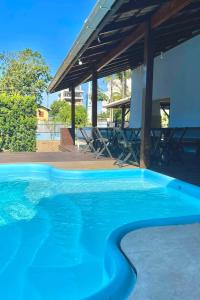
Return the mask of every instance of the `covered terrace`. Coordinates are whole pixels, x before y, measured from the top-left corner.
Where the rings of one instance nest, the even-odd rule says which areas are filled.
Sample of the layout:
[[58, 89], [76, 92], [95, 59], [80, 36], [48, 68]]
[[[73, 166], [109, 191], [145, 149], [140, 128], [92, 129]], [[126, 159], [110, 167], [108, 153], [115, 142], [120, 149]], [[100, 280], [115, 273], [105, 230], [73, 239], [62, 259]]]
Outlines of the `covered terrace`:
[[71, 108], [72, 118], [72, 125], [73, 139], [75, 136], [75, 87], [81, 83], [92, 81], [92, 127], [97, 126], [97, 79], [111, 74], [129, 69], [133, 70], [142, 65], [145, 71], [145, 87], [143, 91], [142, 103], [140, 161], [140, 167], [148, 168], [150, 163], [151, 134], [152, 104], [153, 77], [154, 65], [154, 58], [169, 50], [194, 37], [200, 33], [200, 0], [142, 0], [138, 1], [126, 0], [99, 0], [91, 14], [85, 22], [84, 26], [73, 46], [63, 63], [58, 70], [49, 87], [49, 93], [56, 92], [66, 88], [70, 88], [72, 92], [72, 104]]
[[127, 115], [130, 111], [131, 97], [128, 97], [126, 98], [111, 102], [105, 105], [104, 107], [108, 109], [121, 109], [121, 127], [124, 128], [125, 124], [125, 119]]

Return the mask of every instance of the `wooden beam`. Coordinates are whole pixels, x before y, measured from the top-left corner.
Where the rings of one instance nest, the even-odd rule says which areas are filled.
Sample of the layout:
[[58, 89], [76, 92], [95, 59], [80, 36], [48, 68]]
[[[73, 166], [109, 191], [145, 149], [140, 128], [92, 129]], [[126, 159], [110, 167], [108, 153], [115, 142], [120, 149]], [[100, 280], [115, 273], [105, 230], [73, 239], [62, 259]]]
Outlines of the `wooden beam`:
[[111, 51], [110, 51], [108, 55], [103, 58], [98, 64], [97, 66], [97, 70], [99, 71], [102, 69], [113, 60], [120, 55], [129, 48], [143, 37], [145, 28], [145, 23], [141, 25], [133, 32], [133, 33], [126, 38], [116, 47]]
[[170, 0], [172, 1], [168, 2], [161, 6], [161, 7], [151, 18], [151, 25], [153, 29], [154, 29], [159, 26], [166, 21], [174, 16], [187, 6], [192, 3], [192, 0]]
[[160, 5], [161, 2], [165, 2], [169, 0], [150, 0], [152, 1], [146, 0], [141, 0], [139, 1], [129, 1], [129, 2], [124, 4], [118, 11], [117, 14], [125, 13], [131, 11], [131, 10], [140, 9], [140, 10], [147, 7], [148, 8], [152, 6], [159, 5]]
[[110, 20], [111, 17], [112, 19], [112, 15], [116, 13], [117, 11], [121, 6], [124, 0], [117, 0], [112, 7], [105, 16], [103, 20], [99, 25], [93, 32], [86, 42], [77, 54], [73, 59], [71, 63], [65, 67], [66, 61], [63, 62], [63, 63], [57, 72], [54, 79], [55, 83], [52, 84], [51, 92], [53, 92], [57, 91], [57, 87], [60, 85], [62, 80], [63, 80], [67, 73], [69, 73], [74, 64], [76, 63], [79, 57], [81, 57], [88, 47], [98, 36], [102, 29]]
[[97, 90], [98, 90], [97, 75], [96, 69], [94, 67], [92, 75], [92, 126], [95, 127], [97, 126], [97, 99], [98, 95]]
[[71, 131], [73, 142], [75, 145], [75, 88], [73, 85], [71, 88], [71, 127], [72, 133]]
[[122, 114], [121, 119], [122, 117], [121, 124], [121, 128], [124, 128], [125, 122], [125, 118], [126, 108], [124, 104], [121, 109]]
[[144, 22], [144, 21], [146, 18], [145, 14], [144, 16], [136, 17], [138, 16], [132, 16], [132, 17], [125, 20], [114, 22], [113, 23], [109, 25], [109, 24], [104, 28], [103, 29], [102, 34], [111, 33], [114, 31], [118, 31], [123, 29], [127, 27], [127, 28], [130, 27], [137, 26], [139, 23]]
[[[97, 67], [97, 71], [99, 71], [108, 64], [114, 59], [136, 43], [141, 39], [144, 37], [146, 25], [144, 21], [135, 31], [127, 37], [112, 51], [99, 62]], [[151, 26], [153, 29], [159, 26], [170, 18], [177, 14], [177, 13], [192, 2], [192, 0], [171, 0], [171, 1], [162, 5], [152, 16], [150, 20]]]
[[[133, 31], [130, 35], [123, 39], [121, 43], [100, 60], [98, 64], [97, 65], [97, 72], [98, 72], [111, 62], [113, 60], [119, 56], [129, 48], [135, 44], [144, 37], [145, 32], [146, 24], [145, 22], [142, 22], [138, 27], [137, 29]], [[193, 0], [172, 0], [169, 2], [165, 3], [152, 15], [150, 19], [151, 26], [154, 30], [156, 28], [169, 19], [174, 16], [180, 11], [193, 2], [191, 1]], [[91, 69], [85, 76], [81, 78], [79, 83], [81, 82], [85, 82], [91, 78]]]
[[150, 21], [146, 23], [145, 34], [144, 57], [144, 66], [146, 70], [146, 85], [142, 101], [142, 115], [141, 138], [140, 161], [140, 167], [143, 168], [148, 168], [150, 164], [150, 149], [151, 145], [150, 134], [151, 128], [152, 106], [152, 102], [153, 80], [153, 75], [154, 53], [154, 45], [152, 30]]

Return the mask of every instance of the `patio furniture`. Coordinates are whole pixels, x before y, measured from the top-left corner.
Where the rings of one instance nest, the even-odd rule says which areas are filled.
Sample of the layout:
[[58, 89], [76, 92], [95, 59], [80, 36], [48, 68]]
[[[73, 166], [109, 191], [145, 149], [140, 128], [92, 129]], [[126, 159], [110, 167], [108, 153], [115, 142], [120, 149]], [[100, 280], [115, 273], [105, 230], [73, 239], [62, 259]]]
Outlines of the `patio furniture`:
[[196, 161], [197, 158], [199, 161], [200, 155], [200, 127], [189, 127], [191, 128], [187, 128], [187, 130], [182, 141], [182, 143], [184, 151], [185, 156], [188, 157], [192, 158]]
[[181, 162], [183, 161], [182, 157], [183, 155], [183, 148], [182, 144], [183, 138], [187, 129], [188, 128], [162, 128], [161, 131], [160, 135], [156, 138], [158, 138], [157, 144], [155, 149], [154, 147], [154, 155], [155, 157], [155, 153], [159, 153], [159, 156], [157, 162], [161, 164], [170, 164], [172, 161], [177, 162]]
[[87, 153], [85, 152], [90, 151], [96, 154], [96, 150], [94, 146], [94, 140], [91, 133], [90, 137], [87, 132], [84, 128], [80, 128], [80, 131], [86, 143], [86, 146], [84, 147], [84, 151], [82, 152]]
[[119, 156], [118, 155], [118, 149], [119, 151], [118, 147], [116, 133], [115, 128], [111, 127], [103, 128], [100, 127], [98, 128], [100, 132], [103, 137], [109, 140], [109, 149], [113, 157]]
[[115, 164], [122, 166], [126, 164], [132, 157], [132, 164], [139, 166], [139, 157], [140, 141], [139, 137], [140, 131], [140, 129], [133, 129], [127, 128], [129, 129], [124, 129], [116, 128], [115, 130], [116, 132], [118, 145], [121, 150], [121, 152], [116, 161]]
[[156, 163], [160, 164], [162, 160], [163, 143], [165, 143], [166, 142], [167, 132], [165, 129], [161, 128], [152, 128], [151, 131], [151, 150], [150, 154], [151, 158], [151, 163]]
[[92, 130], [93, 137], [94, 139], [94, 143], [96, 151], [95, 156], [96, 154], [96, 158], [98, 158], [103, 155], [108, 155], [111, 159], [112, 157], [112, 155], [109, 149], [110, 145], [110, 141], [108, 137], [103, 136], [100, 129], [98, 127], [94, 127]]

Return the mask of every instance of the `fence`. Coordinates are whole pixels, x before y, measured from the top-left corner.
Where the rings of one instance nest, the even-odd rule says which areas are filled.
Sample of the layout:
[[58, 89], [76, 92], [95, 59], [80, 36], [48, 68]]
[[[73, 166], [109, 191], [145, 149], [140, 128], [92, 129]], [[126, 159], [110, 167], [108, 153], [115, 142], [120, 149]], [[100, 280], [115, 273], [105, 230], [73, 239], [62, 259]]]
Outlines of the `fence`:
[[46, 122], [44, 122], [40, 121], [37, 126], [36, 137], [37, 141], [52, 140], [56, 141], [59, 140], [60, 140], [60, 130], [61, 128], [65, 128], [70, 127], [69, 124], [65, 123]]

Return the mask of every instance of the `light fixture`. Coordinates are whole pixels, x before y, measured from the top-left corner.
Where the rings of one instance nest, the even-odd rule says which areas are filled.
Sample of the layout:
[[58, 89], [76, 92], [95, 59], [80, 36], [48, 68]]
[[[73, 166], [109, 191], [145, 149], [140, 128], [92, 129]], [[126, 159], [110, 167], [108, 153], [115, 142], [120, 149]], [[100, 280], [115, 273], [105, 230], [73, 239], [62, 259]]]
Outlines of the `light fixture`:
[[99, 44], [101, 43], [101, 39], [99, 35], [97, 39]]
[[80, 65], [84, 64], [83, 63], [80, 58], [78, 61], [79, 66]]
[[160, 57], [160, 59], [163, 60], [164, 58], [164, 54], [161, 50]]

